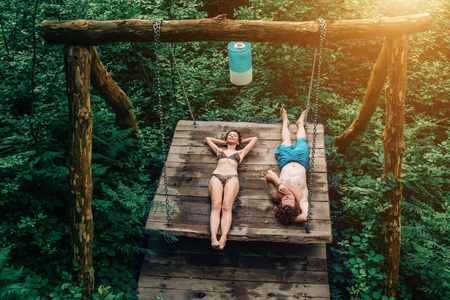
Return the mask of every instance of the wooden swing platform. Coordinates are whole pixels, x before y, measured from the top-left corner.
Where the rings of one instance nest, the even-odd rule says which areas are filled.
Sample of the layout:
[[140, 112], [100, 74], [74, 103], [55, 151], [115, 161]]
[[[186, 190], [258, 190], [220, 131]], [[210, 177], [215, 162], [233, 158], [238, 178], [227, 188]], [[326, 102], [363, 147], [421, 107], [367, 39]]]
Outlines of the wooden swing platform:
[[[317, 125], [317, 132], [310, 229], [310, 233], [305, 232], [306, 224], [282, 225], [273, 216], [273, 204], [268, 196], [264, 173], [270, 169], [279, 174], [279, 169], [274, 156], [275, 149], [280, 143], [281, 124], [262, 124], [242, 122], [215, 122], [197, 121], [195, 126], [192, 121], [183, 121], [177, 124], [166, 164], [171, 225], [167, 227], [167, 214], [160, 204], [166, 204], [163, 174], [153, 201], [155, 205], [148, 217], [146, 227], [151, 230], [148, 248], [157, 255], [145, 255], [139, 278], [139, 299], [154, 299], [158, 297], [169, 299], [309, 299], [325, 300], [330, 298], [326, 258], [326, 244], [332, 241], [323, 125]], [[258, 136], [258, 142], [238, 168], [240, 190], [233, 207], [233, 222], [224, 251], [217, 251], [210, 246], [209, 218], [210, 212], [210, 202], [208, 186], [211, 175], [217, 163], [217, 159], [205, 142], [206, 136], [223, 139], [230, 129], [238, 129], [243, 137]], [[158, 238], [154, 230], [161, 231], [179, 237], [179, 241], [172, 244]], [[307, 144], [312, 148], [313, 124], [306, 123]], [[296, 140], [295, 135], [296, 129], [295, 120], [291, 120], [292, 141]]]
[[[240, 165], [238, 169], [240, 189], [233, 206], [233, 218], [228, 240], [245, 241], [265, 241], [302, 244], [319, 243], [330, 243], [332, 239], [325, 154], [324, 131], [323, 125], [317, 124], [317, 130], [310, 227], [310, 233], [305, 233], [306, 223], [284, 226], [273, 216], [273, 204], [269, 197], [264, 175], [269, 168], [279, 175], [279, 168], [273, 153], [280, 144], [281, 124], [262, 124], [242, 122], [215, 122], [197, 121], [195, 126], [191, 121], [182, 120], [177, 124], [166, 164], [169, 205], [173, 206], [170, 212], [171, 224], [167, 226], [166, 211], [157, 205], [165, 203], [164, 182], [162, 174], [154, 200], [154, 210], [149, 214], [146, 227], [150, 229], [160, 230], [172, 235], [209, 239], [210, 235], [209, 227], [210, 203], [208, 186], [211, 175], [217, 163], [217, 158], [206, 144], [204, 137], [208, 136], [222, 139], [229, 130], [238, 129], [243, 137], [258, 136], [258, 142]], [[313, 124], [306, 123], [307, 144], [312, 148]], [[290, 124], [292, 135], [291, 140], [295, 141], [296, 124]]]

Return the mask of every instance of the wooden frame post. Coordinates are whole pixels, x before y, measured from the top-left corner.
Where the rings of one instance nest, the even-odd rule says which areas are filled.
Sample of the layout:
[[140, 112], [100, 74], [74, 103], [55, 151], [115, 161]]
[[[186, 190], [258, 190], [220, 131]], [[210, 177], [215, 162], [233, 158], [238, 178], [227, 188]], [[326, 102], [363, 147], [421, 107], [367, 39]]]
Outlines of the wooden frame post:
[[[388, 46], [388, 68], [387, 81], [385, 89], [386, 103], [386, 119], [385, 128], [381, 136], [384, 146], [384, 172], [386, 177], [390, 172], [394, 177], [394, 181], [400, 178], [401, 174], [403, 153], [405, 148], [404, 135], [404, 118], [407, 70], [407, 60], [408, 34], [400, 36], [387, 38]], [[382, 269], [387, 276], [384, 287], [384, 291], [386, 296], [395, 298], [398, 279], [401, 241], [401, 209], [402, 187], [400, 182], [397, 187], [387, 192], [387, 196], [390, 207], [386, 211], [383, 220], [382, 255], [386, 258], [382, 263]]]
[[78, 265], [81, 269], [74, 277], [74, 284], [78, 286], [81, 282], [85, 288], [83, 295], [89, 299], [94, 289], [94, 277], [92, 253], [93, 241], [93, 219], [91, 207], [93, 188], [91, 169], [92, 147], [92, 113], [90, 105], [90, 90], [91, 46], [66, 46], [64, 55], [65, 63], [69, 109], [70, 135], [70, 163], [68, 172], [70, 191], [70, 217], [71, 255], [73, 266]]

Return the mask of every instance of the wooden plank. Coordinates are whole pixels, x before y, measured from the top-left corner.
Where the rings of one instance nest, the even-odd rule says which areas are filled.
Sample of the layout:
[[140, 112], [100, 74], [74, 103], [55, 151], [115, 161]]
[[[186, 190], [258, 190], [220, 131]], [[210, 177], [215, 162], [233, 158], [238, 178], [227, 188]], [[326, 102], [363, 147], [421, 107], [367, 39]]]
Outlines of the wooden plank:
[[[183, 186], [179, 187], [175, 187], [168, 186], [168, 195], [174, 195], [172, 196], [181, 195], [187, 196], [187, 195], [199, 197], [209, 197], [209, 191], [207, 187], [201, 187], [189, 186], [187, 187]], [[242, 197], [246, 197], [252, 199], [268, 199], [268, 195], [265, 190], [257, 189], [240, 189], [238, 196], [238, 198]], [[318, 202], [318, 199], [325, 199], [326, 202], [328, 197], [328, 191], [326, 186], [313, 186], [312, 195], [313, 198], [318, 198], [313, 200]], [[157, 192], [156, 196], [165, 194], [163, 186], [159, 186]]]
[[[187, 161], [193, 164], [203, 164], [217, 164], [217, 161], [215, 157], [203, 154], [188, 154], [190, 153], [176, 154], [170, 153], [168, 156], [167, 161], [171, 163], [183, 163]], [[247, 156], [242, 164], [251, 165], [271, 165], [270, 167], [266, 167], [264, 171], [267, 171], [268, 169], [279, 170], [275, 158], [267, 156], [253, 157], [255, 156]], [[324, 159], [316, 159], [314, 172], [326, 172], [326, 163]], [[210, 166], [210, 170], [205, 170], [209, 173], [214, 170], [214, 166]]]
[[[214, 137], [219, 139], [223, 139], [218, 133], [210, 132], [213, 133], [209, 135], [205, 135], [200, 138], [195, 136], [189, 136], [183, 137], [177, 136], [172, 139], [172, 145], [177, 146], [181, 146], [185, 145], [190, 146], [202, 146], [207, 147], [205, 140], [206, 136]], [[275, 153], [276, 149], [281, 143], [280, 137], [278, 135], [276, 138], [271, 136], [265, 137], [261, 137], [255, 134], [258, 138], [258, 142], [252, 151], [261, 148], [265, 148], [269, 150], [272, 154]], [[317, 134], [316, 149], [324, 149], [323, 133]], [[307, 135], [307, 142], [309, 147], [311, 148], [313, 144], [312, 141], [312, 133], [311, 136]], [[294, 134], [293, 136], [292, 134], [291, 139], [292, 145], [297, 140]], [[243, 148], [243, 145], [237, 149]], [[196, 133], [197, 135], [200, 133]]]
[[[234, 228], [258, 228], [273, 229], [274, 233], [275, 234], [279, 233], [278, 228], [281, 225], [277, 219], [272, 215], [273, 207], [266, 212], [260, 211], [256, 214], [252, 215], [247, 212], [240, 213], [233, 211], [233, 222], [230, 234], [235, 234]], [[177, 213], [171, 212], [171, 220], [172, 226], [177, 226], [177, 224], [187, 224], [208, 225], [210, 220], [209, 214], [189, 213]], [[310, 224], [313, 228], [318, 229], [320, 225], [321, 227], [329, 225], [328, 218], [319, 218], [315, 215], [312, 214]], [[154, 223], [157, 222], [166, 222], [166, 213], [162, 212], [149, 216], [148, 226], [151, 226], [150, 222]], [[295, 228], [296, 224], [285, 227], [288, 228]], [[312, 226], [313, 223], [316, 226]], [[321, 230], [325, 230], [326, 227]]]
[[[258, 201], [252, 201], [250, 204], [246, 203], [235, 203], [233, 207], [233, 217], [237, 222], [241, 219], [243, 223], [247, 222], [250, 224], [258, 222], [264, 222], [267, 224], [278, 226], [276, 218], [273, 215], [274, 204], [262, 205], [258, 204]], [[169, 200], [169, 204], [173, 205], [170, 209], [170, 214], [179, 221], [195, 218], [199, 222], [209, 218], [211, 206], [210, 203], [201, 202], [197, 202]], [[316, 202], [311, 204], [311, 219], [315, 220], [319, 219], [324, 220], [329, 220], [330, 217], [329, 212], [328, 202]], [[156, 206], [150, 213], [151, 220], [155, 220], [159, 217], [165, 217], [166, 213], [166, 207], [162, 206]], [[262, 223], [261, 226], [265, 226]]]
[[224, 281], [190, 278], [158, 277], [159, 276], [145, 276], [140, 279], [138, 291], [140, 299], [153, 299], [157, 296], [167, 299], [177, 300], [196, 299], [202, 298], [207, 299], [304, 299], [321, 300], [330, 298], [329, 288], [327, 284], [297, 284], [280, 282], [276, 283], [269, 282], [265, 283], [246, 281], [234, 281], [228, 280]]
[[[181, 155], [185, 154], [196, 155], [205, 155], [213, 158], [215, 162], [217, 162], [217, 158], [207, 145], [194, 144], [187, 139], [185, 140], [179, 140], [173, 141], [169, 154]], [[273, 148], [270, 144], [268, 145], [261, 145], [260, 140], [258, 140], [257, 144], [247, 156], [244, 160], [243, 163], [247, 162], [247, 158], [260, 159], [264, 163], [273, 161], [276, 165], [276, 159], [274, 155], [276, 148], [279, 144], [274, 144]], [[315, 157], [317, 159], [325, 159], [325, 150], [322, 148], [316, 148]], [[312, 154], [310, 153], [310, 159]]]
[[152, 257], [146, 256], [141, 270], [138, 289], [140, 298], [147, 297], [164, 297], [172, 299], [196, 299], [200, 297], [209, 299], [329, 299], [329, 292], [325, 244], [302, 245], [292, 244], [281, 244], [266, 242], [243, 242], [229, 241], [226, 248], [222, 251], [211, 249], [209, 240], [195, 239], [183, 237], [178, 242], [169, 244], [154, 237], [149, 242], [148, 247], [159, 254]]
[[[195, 139], [203, 140], [209, 134], [219, 137], [225, 138], [225, 136], [230, 130], [235, 129], [239, 131], [243, 137], [256, 136], [259, 138], [265, 138], [280, 141], [282, 125], [281, 123], [273, 124], [267, 124], [247, 123], [249, 126], [236, 125], [238, 126], [217, 127], [213, 124], [217, 122], [205, 122], [199, 121], [198, 125], [193, 127], [192, 124], [187, 124], [180, 121], [177, 128], [177, 133], [173, 136], [176, 138], [180, 137], [183, 138], [189, 137]], [[289, 127], [291, 135], [295, 141], [296, 134], [298, 130], [296, 125], [291, 124]], [[313, 124], [307, 123], [306, 129], [307, 137], [312, 137], [313, 133]], [[324, 135], [324, 126], [319, 123], [316, 132], [317, 135]], [[229, 123], [234, 124], [233, 122]]]
[[224, 250], [220, 251], [211, 248], [209, 240], [201, 239], [194, 239], [181, 236], [177, 242], [167, 243], [162, 236], [156, 235], [150, 235], [147, 247], [159, 255], [169, 252], [174, 253], [174, 255], [185, 254], [209, 254], [213, 253], [217, 257], [234, 255], [239, 254], [239, 256], [254, 257], [258, 259], [269, 258], [283, 258], [294, 259], [298, 258], [303, 259], [310, 258], [326, 260], [326, 245], [322, 243], [320, 244], [310, 244], [306, 245], [302, 244], [282, 244], [264, 241], [265, 242], [243, 242], [227, 241], [228, 246]]
[[[168, 196], [180, 196], [187, 197], [191, 196], [198, 197], [209, 197], [207, 188], [203, 187], [194, 190], [194, 187], [192, 187], [193, 191], [189, 193], [189, 188], [185, 187], [179, 188], [173, 188], [168, 186]], [[256, 189], [249, 190], [241, 189], [237, 197], [237, 198], [245, 200], [246, 199], [255, 199], [262, 200], [269, 199], [267, 194], [265, 190], [254, 190]], [[312, 196], [312, 202], [319, 201], [328, 201], [328, 192], [324, 190], [320, 189], [320, 187], [316, 188], [313, 185]], [[163, 188], [159, 188], [155, 197], [162, 196], [164, 195]]]
[[[295, 271], [299, 270], [306, 271], [327, 271], [327, 264], [326, 260], [320, 259], [308, 258], [298, 259], [274, 257], [266, 257], [263, 259], [252, 257], [237, 255], [238, 254], [217, 257], [215, 254], [207, 254], [203, 253], [199, 254], [194, 254], [190, 253], [184, 254], [176, 253], [176, 256], [169, 252], [161, 253], [156, 257], [146, 256], [145, 261], [146, 266], [159, 264], [164, 265], [169, 265], [173, 267], [187, 265], [193, 263], [200, 263], [202, 267], [206, 266], [210, 267], [237, 268], [252, 269], [256, 270], [260, 269], [281, 270], [291, 270]], [[192, 277], [191, 268], [180, 267], [180, 270], [186, 274], [182, 277]], [[141, 272], [141, 274], [147, 274], [146, 272], [147, 266]], [[159, 272], [161, 270], [156, 266], [155, 268], [155, 272]]]
[[[189, 120], [180, 120], [177, 124], [177, 131], [181, 132], [184, 131], [193, 131], [193, 130], [201, 132], [214, 132], [226, 134], [229, 130], [236, 129], [243, 132], [241, 133], [249, 136], [254, 132], [269, 133], [276, 132], [281, 133], [282, 123], [267, 124], [248, 122], [237, 122], [215, 121], [196, 121], [196, 125], [193, 125], [193, 122]], [[306, 122], [305, 126], [306, 132], [312, 132], [314, 125], [313, 123]], [[324, 124], [317, 124], [317, 133], [324, 133]], [[292, 120], [289, 126], [290, 131], [293, 132], [297, 130], [297, 127]]]
[[148, 276], [167, 276], [180, 278], [187, 277], [191, 277], [199, 279], [226, 280], [241, 281], [266, 282], [279, 282], [292, 283], [313, 284], [319, 282], [328, 284], [328, 276], [327, 272], [319, 271], [307, 271], [283, 269], [278, 270], [274, 269], [248, 268], [220, 267], [203, 265], [199, 266], [189, 265], [187, 269], [185, 265], [173, 263], [167, 264], [158, 264], [145, 263], [141, 270], [141, 275]]
[[[216, 165], [216, 162], [212, 164], [193, 164], [185, 163], [180, 166], [176, 163], [172, 163], [168, 162], [166, 165], [166, 172], [168, 177], [202, 178], [206, 178], [210, 179], [212, 173]], [[266, 171], [270, 169], [274, 170], [276, 168], [268, 168], [271, 166], [265, 166], [255, 165], [249, 166], [242, 163], [238, 170], [238, 174], [241, 175], [239, 179], [242, 180], [248, 180], [249, 178], [252, 180], [257, 179], [265, 181], [265, 177]], [[314, 183], [327, 183], [327, 173], [323, 172], [313, 172], [313, 179]], [[278, 166], [275, 171], [279, 172], [278, 171]], [[309, 183], [309, 175], [307, 179]]]
[[[233, 208], [233, 219], [237, 216], [244, 218], [244, 223], [247, 216], [251, 220], [252, 219], [259, 218], [268, 223], [273, 221], [275, 223], [275, 218], [273, 215], [273, 209], [275, 205], [269, 200], [263, 203], [259, 200], [252, 200], [244, 202], [235, 201]], [[170, 209], [170, 214], [177, 216], [177, 220], [182, 220], [185, 215], [190, 216], [195, 216], [192, 218], [203, 218], [200, 214], [209, 217], [211, 209], [210, 199], [205, 197], [202, 201], [197, 201], [198, 199], [194, 198], [191, 200], [187, 200], [173, 197], [169, 198], [169, 203], [172, 207]], [[311, 219], [323, 219], [327, 220], [330, 219], [329, 204], [328, 202], [313, 202], [311, 206]], [[159, 214], [166, 215], [166, 208], [161, 206], [155, 206], [154, 211], [151, 211], [151, 214], [158, 215]]]
[[[266, 218], [255, 217], [241, 216], [233, 215], [233, 223], [230, 232], [231, 235], [245, 235], [245, 233], [252, 234], [258, 233], [268, 235], [302, 235], [305, 228], [305, 223], [296, 223], [289, 225], [280, 224], [273, 216], [269, 216]], [[203, 228], [206, 226], [209, 227], [209, 216], [200, 214], [184, 215], [179, 214], [171, 217], [171, 225], [167, 227], [164, 213], [156, 214], [151, 213], [146, 224], [148, 228], [161, 230], [161, 228], [170, 231], [172, 227], [174, 230], [178, 230], [177, 226], [183, 226], [185, 230]], [[331, 223], [329, 220], [323, 219], [311, 219], [310, 222], [311, 235], [315, 232], [326, 232]], [[161, 227], [156, 224], [165, 224]], [[259, 237], [262, 239], [270, 237]]]
[[205, 293], [201, 291], [197, 291], [177, 290], [176, 291], [159, 289], [157, 288], [144, 288], [141, 290], [140, 288], [140, 299], [159, 299], [158, 296], [162, 299], [179, 300], [197, 299], [216, 300], [244, 300], [253, 299], [257, 300], [262, 299], [292, 299], [305, 300], [328, 300], [331, 298], [318, 298], [316, 297], [312, 298], [308, 296], [301, 296], [297, 294], [293, 294], [293, 296], [284, 296], [273, 293], [270, 293], [266, 295], [255, 295], [228, 293], [217, 293], [213, 292]]
[[[300, 244], [321, 243], [332, 243], [331, 228], [331, 221], [317, 220], [315, 223], [312, 219], [310, 226], [310, 233], [305, 233], [306, 224], [295, 224], [285, 228], [281, 224], [276, 226], [281, 228], [265, 228], [239, 227], [232, 227], [228, 236], [228, 240], [243, 241], [269, 241], [283, 243], [296, 243]], [[146, 228], [154, 230], [161, 231], [171, 235], [180, 235], [190, 237], [210, 239], [209, 228], [209, 224], [175, 223], [168, 226], [159, 219], [156, 223], [148, 219]]]
[[[199, 174], [195, 177], [187, 176], [178, 173], [171, 176], [168, 176], [167, 181], [168, 186], [175, 188], [180, 187], [184, 187], [186, 186], [199, 188], [202, 187], [208, 188], [211, 174]], [[248, 189], [249, 190], [257, 190], [265, 192], [268, 188], [265, 178], [264, 174], [254, 174], [245, 173], [245, 176], [239, 176], [239, 186], [240, 190]], [[327, 181], [323, 181], [313, 180], [314, 186], [312, 191], [328, 191], [328, 186]], [[161, 190], [156, 192], [163, 194], [163, 191]], [[199, 176], [206, 176], [204, 177], [197, 177]]]

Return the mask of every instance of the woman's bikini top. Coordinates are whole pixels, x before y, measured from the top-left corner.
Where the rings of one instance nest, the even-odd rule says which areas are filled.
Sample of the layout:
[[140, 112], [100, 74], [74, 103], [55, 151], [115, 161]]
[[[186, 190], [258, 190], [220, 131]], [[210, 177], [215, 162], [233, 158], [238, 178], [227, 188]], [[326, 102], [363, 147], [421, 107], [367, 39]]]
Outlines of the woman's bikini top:
[[224, 158], [230, 159], [234, 160], [238, 165], [240, 162], [240, 156], [238, 152], [235, 153], [229, 156], [226, 155], [224, 151], [223, 151], [219, 152], [219, 153], [217, 157], [218, 160]]

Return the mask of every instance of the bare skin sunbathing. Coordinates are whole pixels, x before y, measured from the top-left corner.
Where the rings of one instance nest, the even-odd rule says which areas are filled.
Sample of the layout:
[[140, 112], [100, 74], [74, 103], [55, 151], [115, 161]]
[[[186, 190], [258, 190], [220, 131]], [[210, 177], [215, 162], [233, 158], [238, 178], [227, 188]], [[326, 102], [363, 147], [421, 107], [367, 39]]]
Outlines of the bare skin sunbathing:
[[283, 124], [281, 134], [281, 144], [275, 153], [279, 167], [281, 171], [279, 176], [271, 170], [267, 170], [266, 179], [269, 189], [269, 194], [272, 200], [276, 205], [274, 208], [274, 214], [282, 224], [290, 224], [296, 222], [306, 222], [308, 215], [308, 192], [306, 180], [306, 173], [309, 168], [309, 148], [306, 142], [306, 133], [304, 128], [306, 111], [303, 112], [296, 123], [298, 130], [296, 136], [297, 140], [293, 145], [290, 139], [289, 122], [286, 111], [281, 107], [281, 115], [283, 120]]
[[[228, 132], [224, 141], [210, 137], [206, 137], [206, 142], [217, 156], [217, 164], [216, 168], [213, 172], [209, 184], [209, 190], [211, 201], [210, 230], [211, 232], [211, 245], [214, 249], [223, 250], [226, 244], [228, 234], [231, 227], [232, 219], [232, 207], [239, 190], [239, 183], [237, 171], [238, 166], [254, 146], [257, 141], [257, 137], [253, 137], [242, 140], [240, 134], [236, 129]], [[247, 144], [244, 148], [240, 150], [235, 149], [241, 144]], [[221, 236], [219, 241], [217, 237], [219, 226], [221, 230]], [[226, 146], [226, 149], [222, 149], [217, 145]]]

